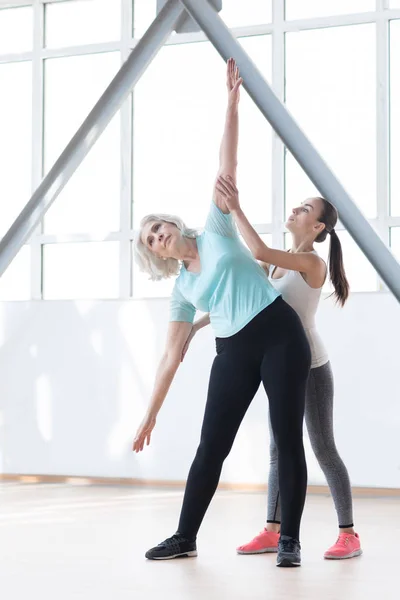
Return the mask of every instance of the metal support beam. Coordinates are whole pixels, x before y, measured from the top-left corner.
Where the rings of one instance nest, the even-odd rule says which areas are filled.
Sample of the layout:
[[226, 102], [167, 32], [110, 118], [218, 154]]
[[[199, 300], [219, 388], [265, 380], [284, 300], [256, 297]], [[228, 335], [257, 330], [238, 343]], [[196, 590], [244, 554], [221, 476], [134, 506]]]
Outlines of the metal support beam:
[[245, 88], [263, 114], [321, 193], [325, 197], [337, 208], [341, 220], [350, 234], [400, 303], [400, 266], [334, 175], [284, 106], [275, 95], [256, 67], [213, 8], [204, 0], [180, 0], [186, 9], [197, 22], [225, 61], [230, 57], [235, 58], [240, 69]]
[[53, 166], [0, 243], [0, 276], [2, 275], [25, 242], [42, 219], [44, 215], [109, 123], [147, 67], [156, 55], [176, 26], [184, 11], [179, 0], [169, 0], [150, 27], [132, 51], [129, 57]]
[[[185, 11], [184, 16], [180, 19], [176, 29], [176, 33], [189, 33], [201, 31], [201, 29], [196, 21], [191, 18]], [[206, 0], [211, 3], [218, 12], [222, 10], [222, 0]], [[167, 0], [157, 0], [157, 14], [159, 13], [165, 4], [166, 4]]]

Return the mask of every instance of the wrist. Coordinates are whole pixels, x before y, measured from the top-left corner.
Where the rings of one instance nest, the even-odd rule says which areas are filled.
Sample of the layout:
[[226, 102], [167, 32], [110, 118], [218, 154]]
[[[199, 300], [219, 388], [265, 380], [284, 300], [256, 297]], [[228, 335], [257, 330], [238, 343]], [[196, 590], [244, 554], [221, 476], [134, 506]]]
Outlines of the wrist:
[[230, 211], [233, 216], [238, 217], [242, 216], [243, 214], [243, 212], [240, 206], [236, 208], [235, 208]]
[[157, 415], [159, 411], [159, 408], [157, 408], [154, 406], [148, 409], [146, 413], [146, 420], [155, 419], [156, 419]]
[[234, 101], [230, 99], [228, 99], [228, 104], [227, 109], [228, 115], [231, 115], [236, 117], [238, 113], [238, 104], [236, 100]]

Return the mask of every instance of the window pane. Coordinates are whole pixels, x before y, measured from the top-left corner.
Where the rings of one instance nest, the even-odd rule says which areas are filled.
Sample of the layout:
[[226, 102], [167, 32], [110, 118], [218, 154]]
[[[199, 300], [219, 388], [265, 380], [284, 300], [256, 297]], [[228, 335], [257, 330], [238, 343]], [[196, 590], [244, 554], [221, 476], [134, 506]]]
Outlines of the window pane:
[[32, 7], [18, 7], [20, 8], [0, 9], [0, 54], [32, 51], [33, 43], [33, 14]]
[[[102, 135], [71, 179], [45, 217], [45, 231], [52, 233], [105, 231], [119, 229], [120, 186], [120, 118], [118, 113]], [[45, 66], [45, 171], [49, 170], [90, 111], [117, 71], [120, 64], [119, 52], [47, 60]]]
[[46, 46], [51, 47], [63, 47], [67, 46], [114, 41], [119, 40], [121, 33], [121, 2], [114, 0], [73, 0], [69, 1], [46, 4], [45, 9], [45, 30]]
[[45, 245], [43, 249], [43, 296], [47, 299], [81, 299], [112, 298], [119, 297], [119, 242], [87, 242], [85, 243], [65, 243]]
[[[287, 61], [286, 74], [286, 96], [288, 108], [301, 127], [367, 217], [376, 217], [376, 144], [375, 29], [373, 25], [360, 25], [292, 33], [286, 36]], [[286, 198], [288, 208], [300, 200], [316, 193], [315, 188], [288, 151], [286, 157]]]
[[229, 27], [238, 27], [270, 23], [272, 19], [272, 0], [246, 0], [246, 2], [239, 2], [236, 0], [223, 0], [223, 8], [220, 14], [221, 17]]
[[378, 287], [378, 282], [377, 275], [374, 269], [347, 231], [339, 231], [338, 235], [341, 241], [343, 253], [344, 265], [349, 283], [351, 292], [377, 291]]
[[[174, 213], [180, 215], [191, 227], [203, 227], [212, 197], [212, 190], [218, 166], [218, 152], [223, 129], [226, 105], [225, 66], [214, 49], [208, 42], [164, 47], [137, 85], [134, 102], [134, 225], [137, 229], [141, 218], [150, 212]], [[243, 205], [252, 222], [265, 223], [271, 220], [271, 129], [254, 104], [243, 90], [241, 98], [239, 160], [238, 178]], [[271, 62], [270, 38], [266, 35], [240, 40], [246, 50], [257, 63], [267, 78], [270, 78]], [[162, 105], [148, 102], [159, 95], [164, 90]], [[199, 73], [207, 72], [207, 85], [199, 79]]]
[[396, 20], [390, 22], [390, 99], [390, 122], [391, 130], [390, 134], [391, 146], [391, 178], [390, 201], [390, 211], [393, 216], [400, 216], [400, 173], [398, 168], [400, 157], [400, 62], [399, 58], [400, 54], [400, 21]]
[[0, 64], [0, 163], [1, 167], [0, 188], [0, 238], [4, 235], [29, 199], [31, 194], [31, 138], [32, 116], [31, 110], [32, 102], [32, 74], [30, 62]]
[[138, 38], [142, 36], [151, 24], [156, 17], [157, 13], [157, 0], [134, 0], [133, 10], [134, 12], [134, 36]]
[[375, 0], [286, 0], [286, 19], [290, 20], [320, 17], [342, 14], [347, 14], [371, 11], [375, 11], [376, 5]]
[[400, 227], [392, 227], [390, 230], [390, 243], [392, 251], [394, 255], [400, 263]]
[[26, 244], [20, 251], [0, 279], [0, 301], [26, 300], [30, 299], [30, 247]]

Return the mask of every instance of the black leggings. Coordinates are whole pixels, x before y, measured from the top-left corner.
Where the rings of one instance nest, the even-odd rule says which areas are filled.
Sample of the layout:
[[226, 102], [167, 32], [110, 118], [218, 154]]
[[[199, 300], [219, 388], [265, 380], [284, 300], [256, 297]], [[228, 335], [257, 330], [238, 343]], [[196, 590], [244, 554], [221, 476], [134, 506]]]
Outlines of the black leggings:
[[307, 474], [302, 435], [306, 384], [310, 366], [310, 349], [298, 315], [280, 296], [238, 333], [228, 338], [216, 338], [217, 355], [212, 367], [200, 443], [188, 477], [178, 531], [188, 539], [195, 539], [209, 504], [217, 488], [223, 463], [230, 451], [242, 420], [262, 380], [269, 399], [270, 417], [279, 459], [279, 486], [281, 498], [281, 533], [298, 539], [301, 518], [305, 501]]

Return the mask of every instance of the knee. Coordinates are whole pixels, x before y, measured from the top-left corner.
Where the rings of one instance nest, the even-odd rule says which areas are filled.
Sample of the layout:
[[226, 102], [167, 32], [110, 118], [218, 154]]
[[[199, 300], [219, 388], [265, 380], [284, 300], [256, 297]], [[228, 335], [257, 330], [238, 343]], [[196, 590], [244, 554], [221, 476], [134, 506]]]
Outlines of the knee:
[[304, 456], [304, 448], [302, 436], [289, 436], [281, 439], [277, 444], [277, 454], [279, 461], [284, 461], [288, 460], [291, 462], [296, 462], [302, 460]]
[[322, 439], [312, 442], [312, 448], [315, 456], [320, 466], [322, 467], [326, 465], [329, 465], [337, 459], [341, 460], [340, 459], [334, 442], [327, 443]]
[[220, 440], [216, 440], [202, 439], [197, 450], [196, 457], [197, 460], [206, 465], [212, 465], [222, 463], [228, 455], [230, 451], [232, 443], [231, 445], [224, 443]]

